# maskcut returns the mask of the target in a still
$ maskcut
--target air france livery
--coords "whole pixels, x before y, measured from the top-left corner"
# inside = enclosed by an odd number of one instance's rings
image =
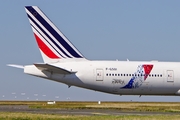
[[[87,60],[59,29],[55,26],[47,16],[36,6],[26,6],[25,9],[34,35],[38,46],[42,56],[44,63],[36,63],[33,65],[27,65],[23,66],[11,64],[8,65],[10,66],[24,69],[24,73],[35,76],[40,77],[58,82],[63,83],[69,86],[75,86],[92,90],[113,94],[122,95],[180,95],[180,62],[169,62],[147,61],[93,61]]]

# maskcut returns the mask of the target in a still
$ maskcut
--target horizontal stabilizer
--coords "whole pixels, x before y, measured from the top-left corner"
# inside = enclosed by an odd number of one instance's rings
[[[20,65],[10,64],[6,65],[12,67],[23,69],[24,69],[24,66]]]
[[[61,74],[72,74],[76,72],[69,71],[59,67],[54,66],[49,64],[43,63],[39,64],[34,64],[39,70],[43,71],[47,71]]]

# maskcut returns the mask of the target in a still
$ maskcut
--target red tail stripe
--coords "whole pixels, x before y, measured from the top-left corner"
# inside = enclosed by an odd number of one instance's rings
[[[34,32],[34,35],[38,44],[39,47],[44,54],[50,58],[54,59],[58,59],[59,57],[53,53],[53,51],[49,49],[49,47],[37,36]]]

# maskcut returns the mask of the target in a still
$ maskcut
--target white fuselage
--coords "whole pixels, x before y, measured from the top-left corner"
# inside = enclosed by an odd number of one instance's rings
[[[179,95],[180,83],[180,63],[176,62],[158,62],[154,61],[150,62],[141,62],[121,61],[81,61],[77,62],[67,62],[52,64],[70,71],[74,71],[76,73],[68,75],[49,72],[45,71],[41,71],[33,65],[25,66],[24,71],[25,73],[40,77],[46,78],[55,81],[67,84],[69,86],[76,86],[93,90],[98,91],[114,94],[125,95]],[[143,73],[142,67],[141,65],[150,65],[154,67],[150,71],[150,73]]]

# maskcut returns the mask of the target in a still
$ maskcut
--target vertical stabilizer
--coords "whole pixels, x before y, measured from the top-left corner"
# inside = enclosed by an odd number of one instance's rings
[[[80,60],[85,59],[83,56],[76,48],[63,34],[50,20],[37,6],[26,6],[25,9],[31,26],[36,40],[45,63],[52,63],[61,61],[72,60]]]

